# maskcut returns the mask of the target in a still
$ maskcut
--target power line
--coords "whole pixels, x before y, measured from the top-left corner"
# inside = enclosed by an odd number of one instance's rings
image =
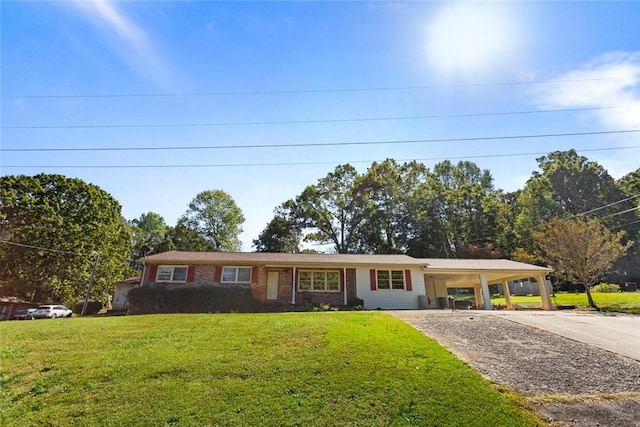
[[[612,227],[611,226],[611,230],[612,230],[624,227],[638,223],[640,223],[640,220],[637,220],[623,224]]]
[[[602,217],[602,218],[606,218],[621,215],[638,210],[640,210],[640,206],[638,206],[633,208],[632,208],[622,211],[610,214]]]
[[[539,138],[584,136],[638,133],[640,129],[631,129],[627,130],[561,133],[543,134],[515,135],[475,137],[429,139],[401,140],[365,141],[345,142],[307,143],[267,144],[236,145],[200,146],[177,146],[155,147],[99,147],[89,148],[85,147],[63,148],[0,148],[0,152],[73,152],[110,151],[158,151],[181,150],[208,150],[233,149],[278,148],[333,146],[350,146],[425,143],[437,143],[483,141],[496,140],[530,139]]]
[[[37,129],[89,129],[104,128],[108,129],[137,128],[169,128],[194,127],[250,126],[261,125],[302,124],[339,123],[415,120],[478,117],[514,115],[537,114],[565,112],[573,112],[628,108],[628,106],[613,106],[609,107],[597,107],[562,109],[517,111],[454,114],[448,115],[425,115],[367,118],[360,118],[301,120],[273,121],[222,122],[183,123],[165,124],[100,124],[78,125],[28,125],[0,126],[0,129],[12,129],[16,130]]]
[[[46,95],[39,94],[31,95],[5,95],[1,98],[45,99],[86,98],[135,98],[185,97],[225,96],[234,95],[267,95],[290,94],[327,93],[364,92],[399,91],[433,89],[449,88],[507,86],[550,84],[592,81],[617,80],[610,78],[593,78],[587,79],[546,80],[536,81],[512,82],[495,82],[464,84],[442,85],[397,86],[361,88],[341,88],[285,90],[243,91],[192,92],[176,93],[154,93],[106,94],[88,94]]]
[[[149,169],[156,168],[160,169],[197,168],[249,167],[276,166],[300,166],[317,165],[347,163],[371,163],[381,161],[381,159],[367,160],[350,160],[346,161],[343,159],[336,161],[283,162],[262,163],[210,164],[167,164],[145,165],[4,165],[5,168],[61,168],[84,169],[88,168],[103,169]],[[518,153],[460,156],[400,159],[395,159],[400,162],[411,161],[431,161],[460,160],[486,158],[522,157],[546,155],[549,152],[528,152],[524,153]],[[640,148],[640,145],[609,148],[599,148],[578,150],[578,152],[589,152],[608,151]]]
[[[563,221],[570,220],[578,217],[587,215],[616,205],[622,203],[632,200],[636,198],[640,197],[640,194],[637,194],[596,208],[583,212],[571,215],[565,218],[560,219]],[[623,211],[607,215],[601,218],[603,218],[620,215],[636,210],[640,209],[640,206],[633,208]],[[470,240],[469,242],[486,241],[491,241],[500,236],[498,235],[494,235],[492,236],[484,237]],[[520,233],[524,232],[528,232],[533,230],[539,227],[544,224],[539,224],[524,230],[520,231]],[[517,241],[526,241],[532,238],[522,239],[522,238],[518,240],[513,240],[506,243],[509,244],[513,243]],[[511,232],[510,234],[515,234],[515,232]]]
[[[76,256],[83,256],[83,254],[78,253],[69,251],[61,250],[54,249],[31,245],[30,245],[14,242],[4,240],[0,240],[0,243],[5,244],[21,247],[40,250],[57,253],[68,254]]]

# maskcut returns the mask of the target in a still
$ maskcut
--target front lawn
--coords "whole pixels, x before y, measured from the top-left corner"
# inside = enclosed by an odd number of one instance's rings
[[[634,314],[640,314],[640,292],[614,292],[608,293],[592,292],[592,296],[594,301],[602,311],[619,312]],[[554,306],[575,306],[581,309],[591,309],[587,306],[588,301],[585,293],[561,293],[557,293],[550,298]],[[524,308],[541,308],[541,301],[539,296],[511,296],[512,304],[520,306]],[[492,298],[491,301],[493,305],[506,305],[504,297]]]
[[[257,426],[353,426],[406,425],[471,426],[542,425],[535,417],[517,406],[509,395],[501,394],[478,374],[436,343],[393,317],[377,312],[325,313],[149,315],[140,316],[80,318],[1,323],[0,331],[0,424],[10,426],[50,425],[117,426],[195,426],[210,425]]]

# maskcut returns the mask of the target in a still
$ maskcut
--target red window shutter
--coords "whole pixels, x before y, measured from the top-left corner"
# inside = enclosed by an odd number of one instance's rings
[[[258,283],[259,267],[253,267],[252,270],[251,283],[255,283],[254,284]]]
[[[151,282],[155,282],[156,280],[157,271],[158,267],[157,265],[152,265],[150,266],[149,267],[148,280]]]
[[[377,277],[376,270],[374,269],[370,269],[370,288],[372,291],[376,291],[377,289]]]
[[[344,291],[346,285],[345,281],[345,277],[344,270],[340,270],[339,275],[339,287],[340,291]]]
[[[215,266],[214,277],[214,283],[221,283],[222,273],[222,266]]]
[[[187,276],[186,281],[189,282],[193,282],[194,278],[195,266],[188,266]]]
[[[405,270],[405,281],[406,291],[412,291],[411,270]]]

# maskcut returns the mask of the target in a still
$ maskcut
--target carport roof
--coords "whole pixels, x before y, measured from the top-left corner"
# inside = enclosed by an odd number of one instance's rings
[[[532,271],[538,274],[553,271],[548,267],[542,267],[524,263],[503,259],[422,259],[424,266],[427,271],[440,271],[453,270],[458,271],[462,270],[483,271],[509,270],[510,271]]]
[[[479,275],[483,274],[489,283],[501,283],[507,281],[519,280],[534,277],[544,276],[554,270],[547,267],[543,267],[502,259],[473,259],[469,260],[459,259],[428,259],[423,267],[423,272],[436,278],[445,279],[447,287],[465,287],[477,285]]]

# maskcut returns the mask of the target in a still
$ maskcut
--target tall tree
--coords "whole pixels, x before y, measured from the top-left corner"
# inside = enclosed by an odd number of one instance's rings
[[[40,174],[35,176],[5,176],[0,178],[0,279],[0,287],[4,294],[11,294],[37,302],[47,301],[73,303],[82,298],[89,280],[95,255],[101,256],[96,272],[92,296],[105,302],[112,291],[113,283],[124,278],[130,271],[126,264],[131,254],[131,241],[129,228],[121,215],[121,206],[113,197],[98,187],[80,180],[59,175]]]
[[[632,204],[631,210],[628,215],[634,214],[621,228],[627,232],[626,237],[633,242],[632,248],[628,251],[627,255],[616,262],[613,269],[615,273],[612,278],[620,283],[627,282],[633,282],[640,283],[640,167],[619,179],[617,182],[618,187],[622,190],[629,199],[630,204]]]
[[[575,219],[555,219],[543,225],[532,231],[532,235],[538,254],[551,263],[554,268],[566,274],[584,286],[588,299],[589,306],[597,308],[591,294],[591,287],[595,285],[618,258],[624,255],[631,243],[624,244],[620,243],[625,231],[613,233],[601,222],[597,219],[573,218]]]
[[[303,226],[308,231],[305,235],[305,240],[322,244],[331,244],[335,253],[352,253],[357,250],[358,228],[363,219],[361,208],[356,201],[354,193],[354,185],[359,175],[353,166],[347,164],[337,166],[334,171],[328,174],[325,178],[321,178],[316,185],[306,187],[300,195],[291,203],[293,215],[303,221]]]
[[[294,217],[291,212],[293,201],[289,201],[276,208],[274,217],[260,234],[258,239],[253,240],[253,244],[257,252],[266,252],[295,253],[300,252],[300,248],[302,236],[302,221]]]
[[[360,246],[358,249],[363,252],[383,254],[394,253],[405,253],[409,248],[409,242],[414,238],[414,229],[412,225],[419,203],[415,200],[418,188],[425,182],[426,168],[422,164],[415,162],[400,164],[390,158],[380,163],[374,162],[364,174],[356,182],[354,195],[357,203],[362,209],[363,220],[358,229]]]
[[[474,162],[463,161],[455,165],[448,161],[444,161],[435,165],[434,170],[428,174],[426,183],[421,192],[425,208],[431,211],[431,218],[430,225],[438,229],[431,232],[432,236],[441,240],[434,242],[439,252],[439,256],[449,257],[463,256],[470,251],[469,245],[474,245],[476,253],[483,253],[483,249],[492,239],[498,231],[498,216],[501,205],[500,201],[501,193],[494,189],[492,176],[488,170],[481,170]],[[496,249],[486,249],[486,253],[490,253]]]
[[[193,245],[198,246],[209,245],[212,251],[238,251],[242,247],[239,238],[245,218],[242,212],[230,195],[221,190],[208,190],[200,193],[191,201],[186,212],[179,220],[176,230],[183,239],[182,245],[175,241],[177,249],[187,250],[186,246]]]
[[[166,250],[167,246],[170,247],[174,244],[168,239],[167,232],[169,228],[162,216],[154,212],[142,213],[139,218],[134,219],[128,222],[131,229],[132,237],[132,245],[133,255],[131,265],[138,270],[138,264],[136,260],[143,257],[152,252],[157,253]]]
[[[613,204],[626,198],[624,192],[619,189],[614,180],[602,166],[580,155],[574,150],[557,151],[537,159],[541,172],[535,171],[518,197],[518,214],[516,225],[523,242],[528,242],[528,231],[554,217],[565,218],[598,209],[598,214],[605,219],[607,226],[618,227],[630,221],[631,216],[627,214],[616,215],[621,211],[631,207],[631,203]]]
[[[623,191],[630,197],[632,197],[635,202],[636,206],[640,206],[640,168],[627,174],[618,180],[617,183],[618,187]]]

